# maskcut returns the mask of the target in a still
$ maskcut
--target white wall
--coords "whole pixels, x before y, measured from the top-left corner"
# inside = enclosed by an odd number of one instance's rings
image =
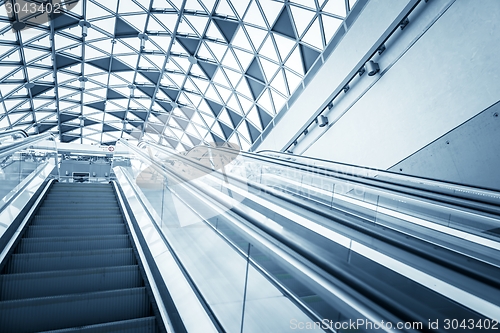
[[[302,151],[304,155],[384,169],[391,167],[500,100],[500,6],[500,0],[484,0],[479,3],[472,0],[444,1],[433,0],[428,3],[437,2],[444,10],[447,3],[453,3],[436,22],[394,64],[384,64],[383,54],[380,59],[381,70],[390,67],[345,113],[340,113],[341,117],[311,145]],[[274,144],[262,145],[259,149],[266,147],[282,149],[276,139]],[[356,24],[365,25],[365,30],[369,31],[369,21],[361,21],[361,15]],[[311,95],[311,105],[314,105],[316,96]],[[279,135],[279,124],[272,134]],[[419,32],[426,31],[421,26]]]

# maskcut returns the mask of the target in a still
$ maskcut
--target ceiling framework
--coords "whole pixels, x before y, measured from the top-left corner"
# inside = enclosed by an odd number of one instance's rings
[[[72,9],[53,16],[49,23],[39,23],[39,18],[25,16],[26,29],[14,31],[4,1],[0,1],[0,130],[22,129],[33,135],[50,131],[58,134],[60,141],[90,144],[114,144],[119,137],[131,140],[148,139],[181,151],[205,142],[231,142],[247,150],[282,108],[318,58],[341,24],[356,0],[291,0],[287,1],[259,0],[79,0]],[[82,26],[89,27],[85,37]]]

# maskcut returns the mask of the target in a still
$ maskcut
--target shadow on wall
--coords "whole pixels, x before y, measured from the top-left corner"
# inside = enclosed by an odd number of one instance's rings
[[[390,168],[389,171],[416,176],[436,179],[489,189],[500,190],[500,173],[498,169],[500,162],[500,101],[499,101],[464,123]]]

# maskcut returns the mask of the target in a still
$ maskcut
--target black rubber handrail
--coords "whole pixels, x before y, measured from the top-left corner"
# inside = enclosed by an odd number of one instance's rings
[[[317,166],[303,162],[288,160],[290,159],[269,156],[259,153],[253,153],[238,151],[240,155],[253,159],[263,161],[297,169],[303,171],[311,171],[320,176],[332,177],[348,181],[357,183],[364,186],[369,186],[390,191],[397,193],[440,202],[469,209],[477,210],[491,214],[499,214],[500,210],[497,208],[500,203],[500,192],[489,189],[476,188],[465,185],[418,177],[398,174],[376,169],[367,168],[367,170],[379,173],[378,177],[373,177],[347,173],[341,170],[324,166]],[[138,147],[148,144],[160,149],[166,150],[173,154],[186,155],[190,153],[180,153],[168,147],[144,140],[142,140],[138,143]],[[316,161],[329,164],[335,164],[343,167],[364,168],[359,166],[300,156],[294,156],[303,160]],[[234,155],[234,150],[224,147],[215,147],[211,146],[210,148],[216,150],[231,151]],[[283,153],[271,151],[262,151],[276,154],[277,155],[287,155]],[[431,181],[433,184],[426,183]]]
[[[25,138],[29,137],[28,133],[26,131],[19,129],[14,129],[16,130],[11,130],[0,132],[0,137],[10,136],[16,134],[20,134]]]

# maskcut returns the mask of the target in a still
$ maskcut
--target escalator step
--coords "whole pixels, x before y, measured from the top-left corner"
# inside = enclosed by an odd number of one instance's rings
[[[81,198],[88,198],[86,197],[95,198],[107,198],[111,201],[112,200],[116,200],[114,193],[100,192],[96,192],[90,191],[86,192],[74,191],[76,192],[71,192],[49,193],[47,196],[48,199],[61,199],[74,197]]]
[[[88,196],[92,197],[91,194],[96,194],[108,196],[115,196],[115,195],[114,191],[110,190],[111,191],[96,191],[92,190],[86,191],[79,190],[73,191],[66,191],[62,190],[60,191],[50,191],[47,195],[47,197],[53,196],[54,197],[60,197],[65,195],[66,194],[71,194],[72,197],[77,197],[81,195],[79,194],[86,194],[83,197],[87,198]]]
[[[98,192],[113,192],[113,188],[111,186],[105,187],[100,187],[84,186],[64,187],[60,187],[56,186],[51,189],[51,192],[76,192],[74,191],[87,192],[91,191]]]
[[[58,190],[68,191],[75,190],[86,191],[90,190],[99,191],[99,190],[103,191],[107,190],[112,191],[113,189],[110,184],[102,185],[95,184],[97,185],[87,184],[83,185],[80,183],[81,184],[77,184],[67,185],[65,186],[61,184],[54,184],[54,185],[51,190],[57,191]]]
[[[161,320],[154,317],[149,295],[131,240],[112,186],[108,184],[68,184],[54,183],[50,190],[0,273],[0,332],[91,332],[154,333],[159,332],[158,324]]]
[[[137,264],[132,266],[124,266],[71,270],[2,275],[0,278],[0,301],[14,300],[55,296],[82,293],[131,288],[142,287],[142,278]]]
[[[42,206],[47,206],[70,205],[74,205],[78,204],[83,205],[114,205],[118,206],[118,204],[114,201],[105,201],[98,199],[94,199],[90,200],[90,199],[83,200],[77,197],[73,197],[75,198],[66,198],[57,200],[55,199],[48,199],[43,201]]]
[[[35,225],[28,228],[24,237],[32,237],[36,238],[41,237],[57,237],[80,236],[89,236],[112,235],[126,234],[127,232],[124,223],[118,224],[105,224],[63,225]],[[94,222],[98,220],[94,220]]]
[[[150,316],[150,305],[146,290],[143,286],[142,288],[138,288],[70,295],[29,299],[0,302],[0,326],[4,332],[14,332],[18,333],[53,330],[113,322]]]
[[[87,213],[87,216],[75,216],[67,218],[63,216],[45,215],[36,215],[33,220],[32,225],[56,225],[65,224],[75,225],[82,224],[80,225],[91,224],[123,224],[123,219],[122,215],[114,214],[116,215],[94,215],[92,211]]]
[[[36,272],[45,272],[55,270],[66,270],[115,266],[136,265],[135,257],[132,248],[128,249],[116,249],[106,250],[84,251],[55,252],[51,253],[15,254],[14,253],[4,269],[7,274],[14,274]]]
[[[39,332],[42,333],[72,333],[76,332],[87,333],[112,333],[116,332],[125,333],[156,333],[156,322],[155,317],[146,317],[144,318],[134,319],[130,320],[94,325],[82,327],[78,327],[66,329],[51,331]]]
[[[70,217],[77,216],[89,216],[89,209],[79,209],[72,207],[61,205],[58,209],[54,209],[41,207],[37,212],[37,216],[66,216]],[[101,215],[117,215],[121,213],[118,207],[112,208],[101,208],[95,207],[90,210],[92,214]]]
[[[54,185],[51,190],[62,190],[66,191],[77,190],[112,190],[113,188],[109,185],[103,185],[105,186],[99,185],[94,185],[90,184],[82,185],[80,182],[79,184],[67,185],[58,184],[54,184]]]
[[[77,196],[65,196],[61,194],[62,195],[58,195],[53,198],[46,197],[44,201],[45,202],[51,203],[62,202],[101,202],[103,201],[99,198],[94,197],[90,196],[81,197]],[[111,201],[108,202],[116,202],[116,196],[114,201],[109,200]]]
[[[61,237],[27,238],[23,238],[16,249],[16,253],[58,252],[67,251],[77,251],[109,249],[126,248],[130,248],[131,244],[128,235],[111,235],[112,236],[70,237]]]
[[[74,184],[69,184],[58,183],[54,184],[53,189],[82,189],[80,190],[89,189],[112,189],[111,184],[94,184],[88,183],[84,184],[80,183]]]
[[[96,209],[105,208],[118,208],[117,202],[109,202],[95,201],[91,202],[83,201],[67,201],[47,201],[42,204],[39,208],[49,208],[54,210],[63,207],[70,207],[87,209],[91,209],[98,208]]]

